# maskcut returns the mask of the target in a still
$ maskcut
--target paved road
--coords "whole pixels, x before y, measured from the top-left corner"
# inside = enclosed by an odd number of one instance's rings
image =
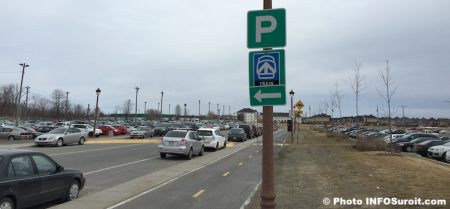
[[[239,209],[244,203],[249,196],[255,189],[260,181],[261,177],[261,145],[256,143],[238,152],[212,164],[189,174],[181,177],[159,188],[149,191],[146,195],[139,196],[113,208],[122,209],[169,209],[173,208],[196,209]],[[287,133],[285,131],[276,133],[274,139],[275,144],[281,144],[287,137]],[[276,152],[279,152],[280,148],[276,148]]]
[[[80,169],[86,175],[86,185],[79,198],[88,197],[96,193],[116,186],[161,170],[175,168],[187,161],[183,157],[171,156],[166,159],[160,159],[158,149],[159,140],[142,140],[142,143],[135,144],[117,143],[117,137],[114,142],[109,143],[105,140],[99,139],[102,143],[86,144],[82,146],[77,145],[58,147],[38,147],[23,145],[25,149],[37,150],[46,153],[66,168]],[[159,188],[162,191],[148,193],[146,199],[158,202],[159,208],[175,208],[162,206],[173,202],[163,196],[168,195],[189,202],[191,206],[187,208],[215,208],[208,205],[210,201],[214,202],[222,208],[239,208],[259,181],[261,167],[260,144],[254,144],[210,165],[182,177],[171,183]],[[129,207],[124,205],[119,208],[148,208],[146,203],[140,198],[128,203]],[[275,143],[280,143],[282,139],[286,138],[286,133],[282,132],[276,134]],[[54,203],[48,203],[35,208],[47,208],[57,205]],[[202,158],[207,159],[217,153],[213,152],[206,152]],[[230,149],[239,142],[231,142],[227,143]],[[194,193],[199,193],[194,199]]]

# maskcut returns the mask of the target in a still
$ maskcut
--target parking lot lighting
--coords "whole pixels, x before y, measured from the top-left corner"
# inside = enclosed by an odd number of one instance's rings
[[[96,125],[98,110],[98,104],[99,96],[101,92],[102,91],[98,88],[96,91],[97,98],[96,99],[96,106],[94,118],[94,128],[93,132],[95,136]]]

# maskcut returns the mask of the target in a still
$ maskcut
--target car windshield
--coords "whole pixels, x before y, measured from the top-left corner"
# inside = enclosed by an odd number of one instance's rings
[[[212,131],[204,130],[197,130],[197,135],[202,136],[212,136]]]
[[[52,134],[61,134],[65,133],[66,129],[67,128],[56,128],[58,129],[54,129],[47,133]]]
[[[185,137],[187,132],[179,131],[172,131],[168,132],[165,136],[166,137],[181,138]]]

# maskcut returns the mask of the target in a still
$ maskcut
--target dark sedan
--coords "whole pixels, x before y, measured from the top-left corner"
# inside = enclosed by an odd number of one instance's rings
[[[430,140],[420,143],[419,143],[414,146],[414,152],[421,155],[421,156],[426,157],[428,156],[428,149],[433,146],[442,145],[446,143],[448,141],[443,141],[439,139],[434,139],[436,140]]]
[[[228,141],[236,141],[234,140],[242,141],[242,142],[247,140],[247,136],[245,130],[241,128],[232,128],[228,133]]]
[[[72,200],[77,198],[81,189],[84,187],[85,179],[80,171],[75,170],[65,169],[48,156],[40,152],[27,150],[13,149],[0,149],[0,170],[5,172],[0,172],[0,208],[6,208],[17,209],[30,207],[58,199],[64,202]]]

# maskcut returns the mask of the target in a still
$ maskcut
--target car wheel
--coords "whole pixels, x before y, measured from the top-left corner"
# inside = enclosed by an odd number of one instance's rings
[[[130,136],[130,139],[132,139],[134,138]]]
[[[85,138],[83,137],[82,136],[79,140],[78,144],[81,145],[83,145],[85,142]]]
[[[407,152],[412,152],[412,147],[411,146],[407,146],[406,149]]]
[[[167,154],[165,153],[160,153],[160,157],[162,158],[166,158]]]
[[[443,153],[443,154],[442,158],[443,156],[443,161],[448,162],[446,163],[450,163],[450,156],[446,156],[448,155],[448,152]]]
[[[58,139],[56,143],[56,147],[61,147],[63,144],[63,139]]]
[[[219,142],[217,142],[216,144],[216,148],[215,146],[214,151],[218,151],[219,149]]]
[[[9,135],[8,140],[12,141],[16,139],[15,138],[14,136],[10,136]]]
[[[61,202],[67,202],[75,199],[78,198],[79,194],[80,188],[79,182],[77,180],[73,180],[69,188],[68,187],[64,195],[61,199]]]
[[[198,155],[201,156],[205,155],[204,154],[204,147],[202,146],[200,151]]]
[[[192,148],[191,148],[188,153],[186,157],[187,160],[191,160],[192,158]]]
[[[9,198],[3,198],[0,202],[0,209],[14,209],[15,207],[13,201]]]

